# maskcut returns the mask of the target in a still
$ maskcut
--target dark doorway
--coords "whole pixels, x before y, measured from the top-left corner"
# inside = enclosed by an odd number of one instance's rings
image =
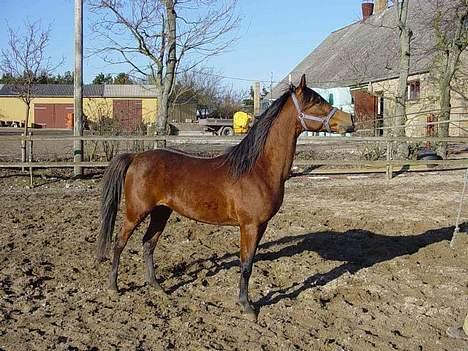
[[[367,90],[355,90],[351,92],[354,101],[354,105],[356,119],[358,130],[361,130],[363,135],[375,136],[376,130],[376,123],[378,103],[378,98],[375,96],[368,93]]]

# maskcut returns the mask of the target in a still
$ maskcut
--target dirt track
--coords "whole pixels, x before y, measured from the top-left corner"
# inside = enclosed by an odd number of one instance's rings
[[[355,178],[311,179],[302,176],[288,181],[285,201],[278,215],[271,221],[258,254],[251,282],[251,297],[260,310],[258,324],[244,318],[236,304],[238,273],[238,231],[234,228],[203,225],[173,215],[156,251],[157,272],[169,297],[144,286],[141,239],[144,226],[135,233],[123,254],[119,279],[121,296],[112,295],[105,289],[110,262],[97,266],[93,258],[98,224],[100,178],[81,181],[48,179],[46,184],[32,190],[24,189],[28,178],[4,177],[0,178],[0,349],[11,350],[205,350],[467,350],[468,342],[447,338],[445,328],[461,323],[468,310],[467,239],[463,236],[456,251],[449,248],[455,211],[462,185],[462,172],[400,176],[389,182],[379,178]]]

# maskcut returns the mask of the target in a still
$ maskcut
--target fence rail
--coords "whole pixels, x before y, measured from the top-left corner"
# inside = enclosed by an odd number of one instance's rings
[[[390,166],[399,167],[407,166],[436,165],[468,166],[468,159],[454,159],[450,160],[396,160],[356,161],[334,160],[302,160],[294,161],[293,166],[301,167],[312,166],[352,166],[360,168],[371,167],[376,167],[374,168]],[[103,168],[108,166],[110,162],[106,161],[99,162],[97,161],[84,162],[62,161],[44,161],[28,162],[0,162],[0,168],[18,168],[22,167],[45,168],[66,168],[78,166],[78,167],[91,168]]]
[[[197,144],[235,144],[242,140],[243,136],[228,136],[224,137],[220,136],[101,136],[93,135],[83,136],[61,135],[35,135],[21,136],[18,135],[14,136],[0,136],[0,140],[11,141],[55,141],[53,140],[70,141],[78,140],[87,141],[160,141],[166,140],[166,142],[173,144],[182,144],[186,143]],[[444,138],[438,137],[379,137],[339,136],[303,136],[298,138],[297,144],[302,145],[318,143],[343,142],[376,142],[380,143],[393,142],[407,142],[411,143],[428,142],[468,143],[468,137],[448,137]]]
[[[468,168],[468,158],[443,160],[392,160],[391,151],[394,143],[404,142],[411,143],[420,143],[429,142],[433,143],[444,142],[452,144],[468,144],[468,137],[449,137],[445,138],[431,137],[388,137],[308,136],[299,138],[297,144],[303,146],[326,143],[332,145],[338,143],[369,143],[386,144],[387,153],[386,160],[315,160],[296,160],[293,165],[297,167],[308,168],[311,174],[326,174],[347,173],[351,174],[362,173],[387,173],[387,178],[391,179],[394,172],[399,172],[398,167],[407,171],[427,171],[429,166],[442,166],[446,169],[455,169]],[[192,144],[197,145],[217,144],[230,146],[241,141],[243,137],[191,136],[104,136],[91,135],[76,137],[69,135],[17,135],[13,136],[0,136],[0,141],[15,141],[30,144],[29,159],[24,162],[0,162],[0,168],[18,168],[29,169],[32,178],[33,169],[42,168],[69,168],[73,167],[94,168],[105,168],[110,162],[102,161],[76,162],[70,161],[34,161],[32,146],[35,141],[72,141],[77,140],[97,142],[106,142],[110,141],[123,142],[141,141],[152,142],[164,140],[169,144],[174,145]],[[329,169],[321,168],[323,166],[337,166],[342,168]]]

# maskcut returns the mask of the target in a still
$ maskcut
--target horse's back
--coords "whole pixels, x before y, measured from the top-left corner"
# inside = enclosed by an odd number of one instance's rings
[[[136,155],[128,170],[125,185],[126,200],[138,207],[138,213],[160,205],[164,205],[187,217],[204,222],[212,223],[237,224],[233,207],[233,182],[222,162],[222,157],[208,158],[202,158],[179,152],[164,149],[144,152]]]
[[[228,176],[222,161],[222,157],[207,158],[199,157],[182,152],[165,149],[159,150],[152,150],[141,153],[136,156],[129,171],[133,171],[141,177],[154,181],[155,177],[166,182],[176,182],[180,184],[187,182],[191,183],[199,181],[204,182],[209,179],[216,178],[219,182]]]

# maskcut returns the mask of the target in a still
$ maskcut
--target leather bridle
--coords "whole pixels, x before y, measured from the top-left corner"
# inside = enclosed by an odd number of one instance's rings
[[[331,133],[330,122],[331,119],[335,114],[338,110],[335,106],[328,114],[325,118],[322,117],[305,114],[301,109],[299,102],[294,92],[292,92],[291,95],[294,104],[297,110],[298,114],[298,118],[301,123],[301,124],[306,131],[310,131],[310,129],[308,129],[306,124],[304,120],[311,120],[316,121],[321,123],[329,133]]]

